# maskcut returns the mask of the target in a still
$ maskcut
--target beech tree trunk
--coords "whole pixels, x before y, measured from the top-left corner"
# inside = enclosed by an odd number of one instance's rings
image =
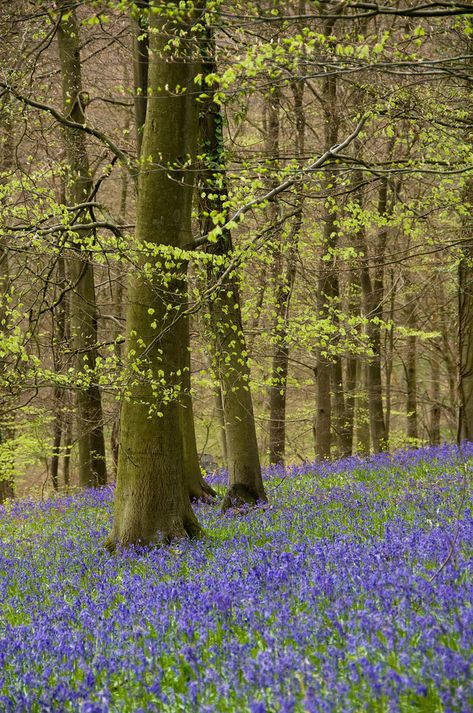
[[[297,249],[302,221],[302,213],[304,193],[300,185],[296,189],[295,201],[297,212],[293,224],[284,245],[277,245],[274,266],[274,274],[276,286],[275,303],[276,312],[274,328],[275,345],[272,360],[272,374],[270,390],[269,459],[270,464],[284,463],[285,455],[286,427],[287,382],[289,363],[289,350],[287,342],[289,323],[289,313],[293,288],[296,275],[296,265]],[[296,127],[295,154],[299,161],[303,161],[305,140],[305,120],[303,104],[305,84],[303,80],[295,80],[292,84],[292,92],[294,100],[294,112]],[[268,125],[269,136],[279,136],[279,126],[277,133],[271,125],[277,122],[269,120]]]
[[[183,374],[188,367],[186,263],[178,255],[156,258],[160,246],[181,248],[192,241],[191,219],[194,170],[187,168],[195,163],[198,120],[195,93],[196,62],[193,56],[192,10],[182,21],[160,14],[150,14],[149,92],[154,97],[159,94],[159,101],[148,102],[143,139],[143,154],[151,159],[140,167],[137,206],[136,240],[142,249],[142,263],[152,267],[136,271],[130,278],[127,309],[126,356],[130,370],[129,388],[122,406],[120,426],[120,442],[113,526],[107,545],[112,550],[116,545],[147,544],[162,539],[167,542],[174,538],[199,536],[201,530],[188,498],[183,447],[181,394],[183,390]],[[179,48],[166,49],[168,39],[180,35]],[[173,262],[171,274],[165,263]]]
[[[367,365],[364,361],[358,360],[357,367],[357,380],[358,386],[355,401],[355,420],[356,442],[356,452],[367,456],[370,452],[370,425],[368,401],[367,386]]]
[[[15,433],[13,419],[10,410],[11,398],[9,393],[2,393],[0,400],[0,447],[2,447],[2,467],[0,471],[0,505],[7,499],[14,497],[14,439]],[[13,168],[13,155],[14,151],[13,132],[6,97],[3,97],[0,104],[0,185],[6,183]],[[0,240],[0,337],[8,337],[8,302],[11,284],[8,245],[7,239],[3,237]],[[0,360],[0,375],[7,366],[7,358]]]
[[[383,228],[379,233],[377,237],[374,259],[375,264],[373,279],[371,279],[370,268],[364,260],[361,266],[360,275],[362,289],[364,313],[367,318],[367,333],[372,353],[367,363],[367,384],[371,442],[375,453],[385,450],[387,446],[384,414],[381,363],[381,330],[380,321],[383,315],[384,281],[384,254],[388,235],[387,230]],[[378,211],[380,216],[386,215],[387,207],[387,179],[382,178],[380,187],[378,205]],[[368,251],[364,231],[359,232],[360,245],[366,261],[368,258]]]
[[[189,347],[189,321],[187,317],[181,317],[185,321],[186,347],[184,356],[186,364],[182,378],[183,391],[180,401],[180,409],[184,465],[188,494],[191,501],[196,500],[209,500],[216,496],[216,491],[204,480],[201,469],[197,449],[193,408],[193,402],[191,392],[191,363]]]
[[[86,384],[77,391],[76,408],[79,456],[79,482],[84,487],[96,487],[107,483],[101,395],[95,380],[97,333],[97,314],[93,266],[88,254],[86,240],[90,235],[78,234],[74,242],[73,255],[69,261],[69,281],[74,287],[71,293],[70,307],[71,340],[76,356],[76,369]],[[62,91],[65,114],[80,125],[85,123],[85,110],[88,100],[87,94],[82,91],[79,28],[75,14],[75,4],[69,0],[57,0],[57,6],[61,13],[61,20],[58,25],[57,35],[62,79]],[[74,204],[86,202],[92,187],[84,132],[67,127],[63,129],[68,167],[68,184],[66,190],[68,200]],[[78,210],[77,222],[84,216],[84,211]]]
[[[464,440],[473,441],[473,230],[471,214],[463,220],[463,240],[458,271],[458,334],[459,356],[459,383],[458,388],[459,400],[458,437],[459,442]],[[471,208],[473,204],[473,182],[470,181],[465,192],[465,201]]]
[[[246,503],[253,504],[267,499],[263,485],[250,386],[250,373],[246,341],[242,326],[239,289],[235,274],[229,265],[233,252],[231,232],[224,228],[217,241],[208,245],[207,250],[210,254],[226,257],[224,264],[211,265],[208,270],[210,335],[213,342],[211,350],[215,369],[221,384],[227,451],[227,464],[229,475],[229,486],[222,505],[223,510]],[[227,194],[223,140],[223,121],[220,108],[211,95],[201,106],[200,117],[201,151],[205,152],[205,167],[200,176],[199,197],[199,215],[201,234],[208,235],[215,226],[210,215],[217,213],[227,219],[227,210],[224,204]],[[209,27],[205,40],[202,44],[203,66],[204,77],[215,72],[215,46],[212,31]]]
[[[440,445],[441,439],[441,396],[440,373],[440,360],[434,345],[434,352],[431,359],[431,398],[432,402],[430,416],[429,441],[431,445]]]
[[[134,93],[135,117],[135,126],[137,142],[137,152],[138,158],[141,154],[143,136],[147,107],[147,99],[149,63],[149,39],[144,11],[149,8],[149,0],[137,0],[132,11],[133,55]]]
[[[332,382],[333,360],[328,352],[327,346],[320,345],[316,351],[316,407],[315,428],[316,456],[321,459],[328,459],[331,455],[332,400]],[[325,255],[335,247],[337,239],[334,208],[327,199],[323,219],[324,223],[323,232],[323,253],[319,262],[317,286],[317,314],[323,320],[329,317],[329,305],[338,294],[338,285],[337,276],[334,269],[333,259],[328,260],[324,259]],[[338,133],[337,90],[336,75],[333,74],[324,79],[322,93],[324,121],[324,142],[326,148],[336,144]],[[334,171],[327,170],[324,186],[327,194],[337,178]],[[333,26],[333,22],[326,22],[325,30],[328,34]],[[344,407],[340,407],[340,390],[339,395],[337,421]],[[337,380],[341,377],[338,373]]]

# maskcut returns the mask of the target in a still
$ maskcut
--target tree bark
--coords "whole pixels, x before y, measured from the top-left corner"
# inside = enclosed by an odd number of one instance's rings
[[[6,500],[14,497],[14,441],[15,433],[13,417],[10,412],[11,398],[7,392],[1,395],[0,432],[0,445],[3,451],[2,456],[2,467],[0,471],[0,504]],[[13,158],[14,154],[13,131],[6,97],[3,97],[0,106],[0,185],[5,184],[13,170]],[[9,295],[11,291],[11,282],[8,243],[7,238],[1,236],[0,241],[0,336],[8,337],[8,311]],[[8,369],[8,362],[7,358],[0,360],[0,374]]]
[[[459,382],[458,389],[459,403],[458,426],[458,442],[465,440],[473,441],[473,225],[470,212],[463,220],[462,236],[463,240],[458,270],[458,338],[459,360]],[[465,203],[471,207],[473,206],[473,181],[470,181],[465,192]]]
[[[441,439],[441,394],[440,371],[440,362],[436,347],[434,344],[434,352],[431,359],[431,398],[432,402],[430,414],[430,418],[429,439],[430,445],[440,445]]]
[[[209,310],[214,368],[220,379],[222,396],[228,460],[229,486],[222,505],[223,510],[245,503],[250,504],[267,500],[263,485],[250,386],[250,373],[246,343],[242,325],[238,282],[234,272],[229,265],[233,252],[230,230],[224,229],[217,241],[208,245],[207,250],[210,254],[226,257],[225,264],[209,267],[207,279],[210,291]],[[200,118],[201,149],[205,151],[205,169],[201,173],[199,216],[201,233],[205,235],[211,232],[214,226],[211,216],[215,211],[225,219],[229,218],[224,204],[227,194],[223,140],[223,121],[220,108],[211,95],[201,107]],[[202,47],[204,76],[215,72],[215,46],[212,31],[209,27]]]
[[[375,453],[385,450],[387,446],[384,414],[381,363],[381,329],[380,322],[383,316],[384,280],[384,254],[388,235],[387,230],[383,228],[379,233],[377,237],[374,259],[375,264],[373,280],[371,280],[370,269],[364,260],[361,266],[360,276],[363,298],[364,313],[367,319],[367,333],[372,353],[367,363],[367,384],[371,442]],[[387,211],[387,179],[383,178],[379,189],[378,212],[380,216],[385,216]],[[359,232],[360,244],[365,260],[369,257],[364,230]]]
[[[131,275],[128,294],[126,352],[130,370],[129,388],[122,406],[120,426],[120,444],[113,526],[107,545],[112,550],[116,545],[147,544],[162,539],[166,542],[174,538],[199,536],[201,531],[188,497],[184,464],[181,405],[179,399],[183,390],[183,372],[188,369],[186,308],[187,304],[186,263],[179,255],[156,258],[158,246],[183,247],[192,240],[191,220],[194,171],[187,168],[195,163],[198,122],[195,97],[196,62],[193,57],[192,13],[180,20],[153,13],[150,17],[149,93],[154,97],[159,95],[159,101],[148,102],[143,140],[143,154],[151,159],[140,168],[137,205],[136,241],[142,250],[142,269]],[[167,38],[179,35],[181,39],[178,49],[166,50]],[[171,274],[164,263],[173,262]]]
[[[406,435],[408,440],[418,440],[417,394],[417,337],[412,334],[407,337],[405,374],[406,376]],[[415,305],[410,304],[407,309],[407,325],[410,330],[415,330],[417,326],[415,311]]]
[[[186,364],[182,379],[183,392],[180,402],[180,409],[184,466],[188,494],[191,501],[198,500],[208,501],[214,498],[218,493],[204,480],[201,469],[197,449],[191,389],[191,368],[189,330],[189,321],[187,317],[183,317],[185,324],[187,344],[184,356]]]
[[[137,0],[136,5],[132,13],[133,57],[134,87],[135,125],[137,144],[137,154],[140,158],[143,139],[143,134],[146,116],[147,104],[149,61],[149,39],[145,15],[145,11],[149,9],[149,0]]]
[[[295,203],[298,212],[284,246],[276,246],[274,269],[276,288],[275,304],[276,310],[274,329],[275,344],[272,361],[272,373],[270,391],[269,459],[270,464],[284,463],[285,455],[287,391],[287,381],[289,366],[289,350],[287,342],[289,323],[289,313],[296,272],[296,258],[302,219],[303,200],[304,194],[302,187],[298,185],[295,197]],[[294,113],[296,126],[295,147],[295,154],[300,163],[303,159],[305,142],[305,120],[303,103],[305,83],[303,79],[292,82],[292,92],[294,100]],[[268,129],[270,135],[279,137],[279,125],[277,133],[272,126],[275,122],[268,121]],[[282,247],[286,247],[286,259],[284,260]],[[275,147],[278,152],[280,146]]]
[[[78,430],[79,462],[79,482],[84,487],[97,487],[107,483],[102,407],[100,390],[94,381],[97,352],[97,314],[93,266],[88,254],[86,242],[90,235],[78,234],[74,241],[74,253],[69,262],[69,280],[75,287],[71,294],[70,307],[71,339],[76,356],[77,373],[84,379],[85,385],[77,391],[76,410]],[[88,99],[87,94],[82,91],[79,28],[74,10],[75,4],[69,0],[57,0],[57,6],[61,14],[57,32],[62,80],[62,91],[65,114],[79,124],[85,124],[85,109]],[[84,132],[75,129],[64,128],[66,154],[69,172],[67,189],[68,199],[76,205],[87,200],[92,187]],[[77,221],[84,217],[79,214]]]
[[[358,360],[357,369],[357,377],[358,387],[355,402],[355,418],[356,440],[356,451],[364,456],[370,454],[370,425],[367,386],[367,365],[363,360]]]
[[[332,382],[333,360],[329,353],[328,346],[319,346],[316,351],[316,413],[315,424],[316,456],[321,459],[328,459],[331,455],[332,401]],[[334,249],[337,239],[334,208],[327,199],[324,209],[323,224],[323,253],[319,262],[319,274],[317,282],[317,313],[321,320],[328,319],[330,312],[330,304],[338,295],[338,279],[334,269],[333,259],[324,260],[325,254]],[[337,90],[336,74],[324,78],[322,92],[324,123],[324,143],[326,148],[336,144],[338,133]],[[324,191],[328,194],[336,179],[335,171],[328,170],[324,183]],[[345,408],[340,404],[343,399],[343,385],[341,389],[337,389],[338,401],[337,422]],[[325,29],[326,33],[330,33],[333,23],[328,22]],[[339,373],[336,380],[340,379]]]

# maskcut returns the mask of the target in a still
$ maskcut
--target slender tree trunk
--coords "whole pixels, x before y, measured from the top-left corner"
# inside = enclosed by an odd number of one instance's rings
[[[408,439],[418,439],[418,431],[417,402],[417,338],[414,334],[410,334],[407,338],[406,353],[406,364],[405,368],[406,380],[406,435]],[[407,325],[410,331],[416,331],[417,325],[415,311],[415,305],[409,304],[407,311]]]
[[[284,246],[276,246],[277,253],[275,257],[276,311],[274,330],[275,344],[272,361],[272,374],[270,392],[269,460],[271,464],[284,463],[286,434],[287,382],[289,363],[289,350],[287,342],[289,325],[289,311],[296,274],[296,263],[299,235],[302,223],[303,191],[299,185],[296,193],[295,200],[298,212]],[[305,120],[303,104],[305,84],[303,80],[295,80],[292,84],[292,92],[294,100],[294,112],[296,123],[295,153],[299,161],[303,160],[305,141]],[[272,126],[273,122],[268,121],[269,135],[277,135]],[[285,246],[286,256],[285,261],[283,251]]]
[[[216,243],[209,243],[208,252],[225,258],[224,265],[218,263],[208,268],[208,282],[211,293],[209,304],[210,323],[214,368],[219,377],[222,394],[228,460],[229,488],[223,502],[223,510],[242,503],[252,504],[266,500],[261,471],[250,387],[250,374],[245,337],[242,326],[239,289],[237,279],[229,264],[233,253],[231,234],[225,228]],[[227,213],[224,203],[227,195],[223,141],[223,121],[219,105],[210,97],[202,106],[200,116],[201,146],[206,155],[206,168],[201,174],[199,215],[201,232],[204,236],[211,232],[214,226],[211,216],[215,211],[226,219]],[[209,28],[203,47],[203,76],[211,74],[215,71],[215,46],[212,32]]]
[[[61,451],[61,444],[65,422],[65,389],[59,386],[54,387],[53,401],[55,414],[53,428],[53,449],[51,459],[50,469],[52,484],[55,491],[59,490],[59,463]],[[55,372],[59,374],[63,373],[64,365],[64,360],[62,356],[66,341],[67,296],[64,295],[53,316],[53,333],[55,333],[55,343],[53,349],[53,357]],[[59,288],[61,291],[65,290],[67,281],[66,280],[64,256],[60,255],[57,262],[57,279]]]
[[[390,329],[386,332],[385,339],[385,370],[386,374],[385,397],[386,406],[385,409],[385,432],[386,442],[389,443],[392,403],[392,378],[393,368],[394,346],[394,336],[395,332],[394,319],[395,299],[396,295],[393,272],[391,270],[390,291],[390,300],[389,315]]]
[[[371,441],[375,452],[379,452],[387,448],[384,413],[381,365],[381,329],[380,322],[383,316],[384,280],[384,254],[388,235],[387,230],[383,228],[378,235],[374,259],[375,263],[373,282],[371,278],[370,271],[366,261],[362,263],[360,274],[363,297],[364,312],[367,319],[367,333],[372,353],[368,361],[367,370],[368,404],[369,408]],[[379,216],[387,215],[387,179],[382,178],[380,188],[378,206]],[[368,253],[364,231],[360,231],[360,237],[363,254],[367,259]]]
[[[135,119],[135,124],[137,143],[137,152],[138,158],[141,154],[144,127],[146,117],[147,105],[149,58],[149,40],[145,12],[149,7],[149,0],[137,0],[132,13],[133,55],[134,89]]]
[[[325,346],[319,346],[316,351],[317,366],[316,371],[316,409],[315,428],[316,450],[317,457],[323,459],[331,458],[331,446],[332,406],[331,393],[333,362]],[[317,282],[317,313],[321,319],[328,319],[330,312],[330,304],[338,295],[338,280],[334,269],[333,260],[327,261],[324,257],[335,247],[337,238],[334,208],[327,199],[325,206],[323,237],[323,253],[319,262],[319,274]],[[336,143],[338,134],[337,90],[336,75],[332,74],[323,80],[322,96],[323,100],[325,146],[330,147]],[[336,172],[328,170],[324,183],[324,191],[328,194],[336,180]],[[336,421],[338,422],[345,408],[340,404],[343,397],[343,388],[337,388],[338,410]],[[329,33],[334,22],[326,24],[325,30]],[[338,383],[341,375],[337,373]]]
[[[78,389],[76,407],[79,453],[79,482],[84,487],[100,486],[106,483],[105,445],[103,431],[103,420],[100,390],[94,380],[95,376],[97,333],[97,315],[93,267],[85,246],[85,238],[90,237],[82,234],[75,238],[75,253],[69,261],[69,280],[75,287],[71,294],[70,305],[71,340],[76,354],[77,370],[85,382],[84,388]],[[82,90],[79,29],[74,10],[75,4],[69,0],[57,0],[57,5],[62,15],[57,32],[62,80],[62,90],[65,114],[79,124],[85,124],[85,108],[88,98]],[[68,169],[68,199],[75,204],[86,202],[91,190],[91,180],[84,132],[65,127],[64,134]]]
[[[458,334],[459,356],[459,403],[458,436],[459,443],[464,440],[473,441],[473,223],[470,214],[463,220],[462,238],[464,239],[458,271]],[[473,204],[473,181],[470,181],[465,192],[465,201],[471,208]]]
[[[71,454],[73,442],[73,425],[71,412],[67,410],[66,415],[64,432],[65,434],[64,445],[63,468],[63,476],[64,486],[67,488],[70,484],[70,468]]]
[[[365,455],[370,454],[370,426],[368,400],[367,385],[367,365],[363,360],[358,360],[357,369],[357,377],[358,387],[355,402],[356,449],[358,453]]]
[[[225,464],[228,463],[227,438],[226,437],[225,422],[223,405],[222,392],[219,382],[214,389],[214,393],[215,413],[217,424],[220,446],[222,460]]]
[[[209,500],[216,496],[215,490],[204,480],[201,469],[197,449],[191,390],[191,368],[189,330],[188,317],[182,317],[185,322],[187,343],[184,357],[186,363],[182,380],[183,391],[180,403],[181,426],[183,439],[183,447],[184,469],[190,501],[199,500]]]
[[[183,247],[192,241],[191,215],[194,171],[185,167],[195,163],[198,121],[195,94],[196,63],[192,56],[192,15],[181,21],[153,13],[150,17],[149,93],[160,100],[148,103],[143,140],[143,154],[151,158],[140,169],[137,206],[136,241],[142,248],[142,264],[154,261],[152,272],[142,269],[131,276],[128,293],[126,353],[131,366],[129,387],[122,406],[120,428],[120,444],[113,526],[107,546],[151,543],[162,537],[165,542],[177,537],[196,536],[202,533],[189,501],[184,465],[181,396],[183,389],[182,375],[188,368],[188,344],[186,263],[177,255],[157,260],[153,246]],[[179,48],[166,52],[167,41],[174,36],[180,36]],[[164,262],[173,262],[171,275]]]
[[[0,475],[0,505],[7,499],[14,497],[14,440],[15,434],[13,417],[10,412],[11,398],[9,393],[1,394],[0,421],[0,445],[2,452]],[[5,96],[0,103],[0,186],[8,181],[10,175],[13,171],[13,157],[14,153],[13,130],[7,105],[7,100]],[[8,238],[0,237],[0,337],[8,338],[8,307],[11,282],[8,243]],[[0,360],[0,374],[7,369],[7,358]]]
[[[435,344],[434,346],[434,351],[431,360],[431,400],[432,402],[430,416],[430,436],[429,440],[431,445],[440,445],[441,439],[441,393],[440,370],[440,362],[438,353]]]
[[[359,359],[356,355],[350,354],[346,357],[345,400],[345,455],[352,455],[354,448],[354,436],[355,420],[356,396],[358,377],[358,369]],[[360,292],[359,275],[357,270],[352,270],[350,274],[350,279],[349,288],[350,292],[349,299],[349,315],[355,317],[359,317],[360,313]]]

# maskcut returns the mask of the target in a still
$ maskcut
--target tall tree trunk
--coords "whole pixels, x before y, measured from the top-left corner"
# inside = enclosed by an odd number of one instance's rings
[[[150,15],[149,93],[161,99],[148,103],[143,140],[143,154],[151,159],[140,169],[137,204],[136,239],[142,250],[142,264],[153,262],[153,270],[141,269],[131,276],[128,293],[126,352],[130,365],[130,383],[121,411],[119,456],[113,526],[107,546],[151,543],[162,537],[165,542],[177,537],[196,537],[201,531],[188,497],[184,465],[181,406],[179,400],[183,387],[182,373],[188,369],[187,306],[186,264],[179,256],[157,259],[153,246],[183,247],[192,241],[191,215],[194,171],[187,168],[195,162],[198,123],[195,96],[196,63],[192,56],[192,10],[189,15],[179,20],[154,13]],[[169,38],[180,36],[179,47],[166,51]],[[173,262],[172,275],[164,263]]]
[[[137,140],[138,157],[141,155],[143,132],[146,118],[148,98],[149,50],[149,37],[147,28],[149,20],[149,0],[139,0],[132,12],[134,71],[135,105],[135,125]],[[202,476],[197,450],[191,391],[190,358],[187,358],[187,368],[183,375],[183,392],[180,404],[181,408],[182,442],[184,464],[190,500],[206,499],[216,495],[215,491],[205,482]],[[189,319],[185,318],[188,330],[190,325]],[[189,347],[189,334],[187,339]]]
[[[193,408],[193,402],[191,392],[191,368],[189,330],[188,317],[182,317],[185,321],[187,343],[184,357],[186,365],[183,371],[182,384],[183,390],[180,402],[180,411],[183,447],[184,469],[188,493],[190,500],[209,500],[216,496],[215,490],[204,480],[201,469],[197,449]]]
[[[276,310],[274,330],[275,343],[272,361],[272,373],[270,394],[269,460],[271,464],[284,463],[285,454],[286,426],[287,383],[289,360],[289,350],[287,342],[289,325],[289,312],[296,272],[297,249],[302,221],[302,213],[304,193],[302,187],[298,185],[295,200],[298,211],[284,246],[277,245],[274,266],[276,289],[275,303]],[[295,80],[292,84],[292,92],[294,100],[294,113],[296,125],[295,154],[299,162],[303,161],[305,141],[305,120],[303,103],[305,85],[303,80]],[[268,129],[270,136],[276,134],[272,127],[273,122],[268,121]]]
[[[74,253],[69,262],[69,279],[74,288],[71,294],[70,309],[71,339],[76,356],[77,370],[86,383],[77,393],[76,409],[79,453],[79,482],[84,487],[100,486],[106,484],[106,466],[102,408],[100,391],[94,380],[97,351],[97,314],[93,266],[87,251],[85,239],[91,236],[80,234],[76,236]],[[79,124],[85,124],[85,108],[88,99],[82,88],[79,28],[75,14],[75,4],[69,0],[57,0],[57,5],[62,15],[57,32],[62,80],[62,91],[65,114]],[[64,127],[64,133],[68,170],[68,199],[76,205],[88,200],[92,187],[84,132]]]
[[[429,441],[431,445],[440,445],[441,439],[441,393],[440,370],[440,359],[435,343],[434,350],[431,359],[431,403],[429,437]]]
[[[366,455],[370,454],[370,425],[367,386],[367,363],[359,359],[357,366],[357,377],[358,387],[355,402],[355,418],[356,440],[356,451],[361,454]]]
[[[15,435],[13,417],[10,410],[11,403],[9,393],[1,394],[0,421],[0,446],[2,453],[0,475],[0,504],[7,499],[14,497],[14,439]],[[13,157],[14,153],[13,132],[6,96],[0,102],[0,186],[8,181],[13,170]],[[3,237],[0,240],[0,337],[8,338],[8,310],[11,281],[7,238]],[[0,364],[0,374],[8,368],[7,360],[1,359]]]
[[[464,241],[462,245],[458,271],[458,337],[459,359],[459,401],[458,438],[459,442],[464,440],[473,441],[473,225],[470,212],[463,220],[462,237]],[[473,204],[473,181],[469,181],[465,194],[465,203],[472,208]]]
[[[334,208],[328,199],[328,195],[336,179],[335,171],[328,170],[323,183],[327,197],[323,219],[323,253],[319,261],[317,287],[317,313],[321,320],[328,319],[330,312],[330,304],[338,295],[338,280],[332,259],[326,261],[326,255],[335,248],[337,237]],[[331,394],[333,361],[328,352],[327,347],[319,346],[316,351],[316,409],[315,426],[316,454],[318,458],[326,459],[331,457],[332,404]],[[324,123],[324,142],[326,148],[336,144],[338,133],[337,92],[336,75],[331,74],[323,80],[322,92]],[[336,419],[338,423],[345,408],[340,403],[343,398],[343,388],[337,387],[338,405]],[[329,35],[334,22],[326,22],[325,32]],[[337,382],[340,382],[340,373],[337,373]]]
[[[142,145],[147,106],[149,59],[149,38],[147,28],[147,23],[146,12],[149,8],[149,0],[137,0],[132,11],[133,56],[134,88],[135,120],[135,125],[137,144],[137,154],[140,158]]]
[[[242,503],[252,504],[266,499],[261,472],[252,399],[250,388],[250,372],[245,337],[242,326],[238,280],[229,265],[233,252],[230,230],[224,229],[216,242],[208,244],[207,251],[212,254],[226,258],[223,266],[221,262],[208,268],[208,282],[211,293],[209,303],[210,322],[214,367],[221,384],[228,459],[229,487],[223,502],[223,510]],[[227,193],[223,139],[223,121],[220,107],[211,96],[202,106],[200,114],[200,126],[201,146],[206,155],[206,166],[201,175],[199,215],[201,233],[206,236],[214,227],[211,215],[217,213],[227,219],[225,203]],[[215,71],[215,45],[212,31],[209,27],[203,47],[203,73],[205,77]]]
[[[218,383],[214,389],[215,417],[216,417],[222,461],[226,464],[228,463],[228,456],[224,414],[222,394],[220,383]]]
[[[406,433],[407,439],[418,439],[417,396],[417,338],[413,333],[407,336],[405,373],[406,375]],[[410,303],[407,308],[407,317],[406,322],[410,331],[416,331],[417,325],[415,310],[415,304]],[[412,294],[409,290],[410,299],[412,303]]]
[[[384,347],[385,351],[385,370],[386,374],[385,395],[385,434],[386,442],[389,443],[391,421],[392,401],[392,379],[393,369],[394,347],[394,340],[395,328],[394,324],[395,310],[395,302],[396,294],[393,271],[391,269],[390,290],[390,296],[389,317],[390,329],[386,330]]]
[[[371,440],[374,452],[385,450],[387,446],[384,414],[381,363],[381,329],[380,322],[383,316],[384,280],[384,255],[388,234],[384,227],[377,236],[374,259],[375,264],[373,280],[371,280],[370,269],[367,264],[368,252],[364,231],[360,231],[359,235],[362,251],[365,258],[361,265],[360,276],[362,288],[364,312],[367,319],[367,334],[372,353],[368,360],[367,369],[367,382]],[[380,216],[385,216],[387,212],[387,179],[382,178],[379,191],[378,212]]]
[[[59,463],[61,452],[61,443],[64,431],[65,421],[65,401],[66,394],[65,389],[60,386],[54,387],[53,401],[55,414],[53,428],[53,449],[51,459],[50,469],[52,484],[55,491],[59,490]],[[64,365],[63,352],[66,342],[67,302],[68,298],[65,293],[53,316],[53,333],[55,333],[55,344],[53,348],[53,359],[55,372],[59,374],[63,372]],[[57,280],[59,288],[62,292],[66,287],[65,261],[63,255],[59,255],[57,263]]]

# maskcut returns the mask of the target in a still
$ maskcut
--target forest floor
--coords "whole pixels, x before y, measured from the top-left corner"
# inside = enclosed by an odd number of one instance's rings
[[[344,711],[463,711],[473,711],[473,507],[472,497],[473,443],[460,448],[448,445],[372,457],[266,471],[269,507],[222,516],[218,505],[198,505],[196,511],[208,534],[203,540],[110,556],[101,546],[110,526],[113,488],[43,501],[17,500],[0,509],[0,711],[101,713],[107,711],[190,713],[248,713]],[[213,482],[224,488],[221,474]]]

